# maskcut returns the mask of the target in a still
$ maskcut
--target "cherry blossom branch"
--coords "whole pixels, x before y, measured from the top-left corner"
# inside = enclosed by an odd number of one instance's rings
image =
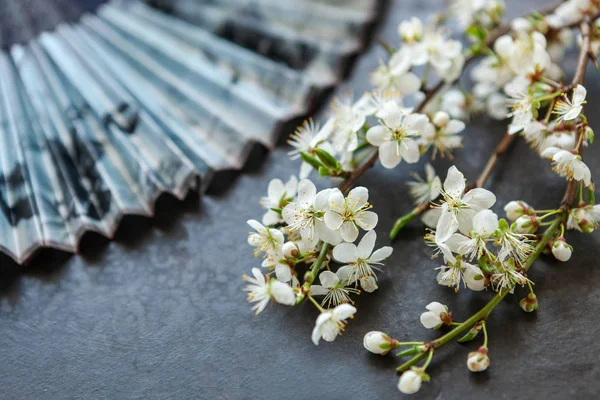
[[[511,292],[507,287],[499,293],[481,309],[464,322],[458,325],[449,332],[437,339],[425,345],[425,350],[398,367],[397,371],[404,372],[427,356],[429,352],[443,346],[455,338],[462,332],[473,326],[480,321],[484,321],[507,294]],[[576,193],[577,181],[571,180],[568,184],[557,216],[543,234],[533,251],[522,267],[523,271],[527,272],[551,240],[566,221]],[[587,19],[580,27],[583,39],[577,67],[571,86],[575,86],[583,83],[588,62],[590,58],[590,23]],[[499,155],[505,152],[516,136],[507,134],[499,144],[489,160],[484,170],[476,182],[476,187],[483,187],[491,171],[497,162]],[[583,140],[583,127],[577,132],[577,141],[576,150],[581,156]]]
[[[405,371],[423,359],[427,356],[426,352],[431,348],[436,349],[443,346],[455,338],[461,333],[474,325],[480,321],[485,320],[510,291],[509,289],[505,289],[499,293],[482,308],[468,319],[454,328],[449,332],[437,339],[427,344],[425,352],[419,354],[398,367],[397,371],[401,372]],[[564,222],[568,213],[564,210],[560,216],[555,219],[550,227],[545,231],[533,252],[522,267],[526,272],[533,263],[546,247],[549,242]]]
[[[592,55],[591,52],[591,23],[588,18],[585,22],[580,25],[580,29],[582,34],[582,44],[575,75],[572,82],[571,86],[574,87],[584,82],[586,70],[587,70],[588,63]],[[571,180],[569,183],[561,204],[562,208],[571,208],[576,193],[577,181]],[[582,158],[583,128],[578,130],[576,141],[576,146],[575,150]]]

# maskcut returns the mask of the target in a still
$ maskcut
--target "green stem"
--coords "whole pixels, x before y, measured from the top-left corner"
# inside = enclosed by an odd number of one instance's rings
[[[486,327],[486,325],[485,321],[483,321],[482,326],[482,328],[484,336],[484,342],[482,347],[487,348],[488,346],[488,335]]]
[[[317,308],[320,312],[324,312],[325,310],[321,306],[312,296],[308,295],[307,297]]]
[[[424,364],[423,363],[422,367],[421,367],[423,371],[427,368],[431,361],[433,357],[434,351],[433,347],[432,349],[431,347],[428,352],[428,357]]]
[[[416,217],[424,212],[428,208],[428,204],[421,204],[406,214],[397,219],[390,233],[390,239],[395,239],[399,232],[401,230]]]
[[[311,284],[316,280],[317,275],[321,268],[323,263],[326,259],[329,250],[331,245],[323,242],[319,255],[316,261],[314,262],[305,276],[305,281],[303,285],[300,293],[296,299],[296,305],[302,302],[306,296],[306,294],[310,292],[310,288]]]
[[[510,291],[509,289],[505,289],[496,295],[490,302],[464,322],[446,334],[430,343],[430,346],[435,349],[440,348],[452,340],[461,333],[481,320],[485,320],[493,310]],[[559,217],[555,219],[551,226],[545,231],[533,252],[523,266],[523,270],[527,271],[544,249],[549,241],[560,227],[568,214],[567,210],[562,210],[563,214]],[[422,353],[417,355],[397,368],[397,371],[404,371],[414,365],[425,357],[427,353]]]

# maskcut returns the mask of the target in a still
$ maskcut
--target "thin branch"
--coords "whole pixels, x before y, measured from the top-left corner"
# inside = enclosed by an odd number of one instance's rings
[[[512,134],[506,133],[502,140],[500,141],[495,150],[491,155],[486,165],[478,178],[475,183],[475,188],[482,188],[486,183],[489,176],[496,165],[500,156],[506,152],[517,136],[516,134]]]
[[[591,55],[591,25],[590,20],[586,18],[584,22],[579,26],[583,37],[577,68],[571,86],[574,87],[584,82],[585,74]],[[561,207],[564,209],[568,209],[572,206],[576,192],[577,184],[577,180],[571,180],[568,184],[565,194],[561,203]],[[584,133],[584,129],[582,126],[577,133],[576,143],[577,143],[575,150],[579,155],[583,157],[583,150],[582,146],[584,141],[582,136]]]

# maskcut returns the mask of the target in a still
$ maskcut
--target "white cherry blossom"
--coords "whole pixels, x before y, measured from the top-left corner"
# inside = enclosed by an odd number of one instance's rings
[[[248,283],[248,286],[243,289],[249,293],[247,294],[249,302],[256,303],[251,309],[258,315],[261,311],[262,312],[270,300],[273,300],[281,304],[288,305],[294,305],[296,299],[295,294],[291,287],[287,284],[274,279],[268,280],[257,267],[252,269],[253,277],[243,277]]]
[[[560,237],[553,243],[552,248],[552,253],[557,260],[564,262],[568,261],[571,257],[572,253],[572,247],[565,241],[564,237]]]
[[[383,260],[389,257],[392,253],[393,249],[388,246],[383,247],[373,252],[377,236],[375,231],[369,231],[364,236],[359,243],[358,246],[352,243],[341,243],[334,247],[333,252],[334,259],[345,264],[337,271],[346,275],[348,284],[356,283],[362,278],[370,277],[377,278],[373,270],[379,270]],[[368,289],[363,286],[363,289]]]
[[[438,302],[431,302],[425,307],[428,311],[421,314],[420,319],[423,326],[428,329],[437,329],[442,326],[449,313],[448,307]]]
[[[589,233],[595,230],[600,222],[600,205],[589,205],[580,207],[571,210],[567,223],[567,229],[574,229],[585,233]]]
[[[410,20],[404,21],[399,25],[398,29],[398,33],[402,40],[407,43],[411,44],[420,40],[423,34],[423,25],[420,19],[416,17],[412,17]]]
[[[369,195],[368,190],[364,187],[353,188],[345,199],[340,189],[334,188],[329,196],[329,208],[325,213],[324,220],[328,228],[332,230],[339,231],[343,240],[347,242],[354,242],[358,236],[359,227],[367,231],[371,230],[377,225],[378,219],[377,214],[369,210],[373,207],[368,202]]]
[[[379,158],[382,165],[386,168],[395,168],[403,159],[408,163],[414,163],[418,161],[420,157],[419,147],[416,139],[428,128],[429,121],[426,115],[409,113],[406,109],[402,109],[398,106],[386,111],[381,124],[373,127],[368,130],[366,135],[368,142],[375,146],[379,147]]]
[[[281,254],[282,247],[284,242],[284,236],[282,232],[277,229],[268,228],[264,226],[259,222],[255,220],[248,220],[247,222],[249,226],[257,231],[249,233],[248,242],[251,246],[256,248],[255,253],[255,257],[262,253],[266,254],[262,266],[265,267],[273,267]]]
[[[440,207],[442,211],[440,218],[437,224],[435,238],[436,243],[442,243],[449,239],[452,234],[458,230],[464,234],[468,234],[472,228],[472,221],[475,214],[479,211],[487,209],[494,205],[496,198],[494,194],[486,189],[480,188],[472,189],[465,194],[465,182],[464,175],[454,166],[449,168],[446,180],[444,182],[442,193],[443,201]]]
[[[332,154],[334,153],[334,149],[328,141],[332,135],[335,119],[329,119],[321,129],[318,124],[311,119],[307,119],[291,136],[288,142],[295,149],[288,153],[290,159],[295,160],[300,158],[300,152],[304,152],[309,154],[313,154],[315,148],[320,148]],[[303,161],[301,165],[300,174],[300,179],[304,179],[308,177],[312,169],[311,165]]]
[[[587,91],[584,86],[578,85],[574,90],[571,101],[567,96],[564,96],[562,100],[557,101],[556,105],[553,112],[558,115],[558,121],[570,121],[578,118],[581,113],[583,106],[586,102]]]
[[[289,180],[285,184],[279,179],[275,179],[271,180],[268,186],[267,196],[261,198],[259,202],[262,207],[268,210],[263,216],[262,221],[263,225],[275,225],[284,222],[280,214],[271,208],[277,208],[281,209],[296,196],[297,191],[298,181],[295,176],[291,176]]]
[[[570,151],[564,150],[554,147],[548,147],[542,154],[543,157],[551,158],[553,162],[553,169],[561,176],[565,177],[569,180],[583,181],[586,186],[590,186],[591,182],[591,172],[588,166],[582,160],[581,156]]]
[[[329,209],[329,197],[331,193],[331,189],[326,189],[317,193],[316,187],[310,180],[304,179],[299,182],[298,187],[298,196],[297,200],[286,205],[282,212],[282,216],[287,225],[288,232],[299,232],[302,238],[313,245],[320,240],[335,245],[342,241],[339,232],[329,229],[324,222],[325,211]]]
[[[434,116],[434,127],[428,127],[423,132],[421,140],[419,142],[425,146],[425,148],[434,147],[432,158],[435,158],[438,152],[443,156],[450,155],[452,150],[462,146],[462,136],[456,135],[465,129],[465,123],[459,120],[454,119],[450,119],[448,113],[441,111]]]
[[[398,346],[397,341],[386,334],[382,332],[376,331],[369,331],[364,337],[363,341],[363,345],[365,349],[372,353],[381,355],[385,355]]]
[[[441,187],[441,181],[431,164],[427,163],[425,167],[426,176],[424,180],[419,174],[415,173],[413,175],[415,181],[410,181],[407,183],[409,186],[409,193],[417,205],[424,204],[436,199],[440,195]]]
[[[348,304],[341,304],[331,310],[326,310],[319,315],[312,333],[312,340],[315,345],[318,345],[321,338],[328,342],[334,341],[338,334],[340,334],[345,328],[346,324],[345,320],[352,317],[357,312],[356,308]]]
[[[322,305],[328,307],[332,304],[336,306],[343,303],[353,303],[350,298],[349,293],[360,293],[355,289],[346,287],[348,270],[339,269],[336,274],[330,271],[324,271],[320,273],[319,278],[321,285],[311,285],[310,290],[312,295],[319,296],[325,296],[322,301]]]

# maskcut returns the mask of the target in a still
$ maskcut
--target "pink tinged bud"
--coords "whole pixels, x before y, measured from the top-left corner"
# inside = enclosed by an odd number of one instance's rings
[[[519,302],[520,307],[526,312],[532,312],[537,310],[539,305],[538,303],[537,296],[533,293],[529,293],[528,295]]]
[[[372,331],[367,333],[364,337],[363,342],[365,349],[375,354],[384,355],[388,354],[390,350],[394,349],[398,347],[398,341],[392,338],[388,335],[382,332],[376,331]]]
[[[572,247],[566,243],[564,237],[559,237],[554,243],[552,247],[552,253],[557,260],[564,262],[568,261],[571,257],[572,253]]]
[[[490,364],[490,360],[488,354],[488,349],[484,347],[480,347],[477,351],[469,353],[467,361],[467,365],[468,369],[472,372],[480,372],[484,371],[488,368]]]

